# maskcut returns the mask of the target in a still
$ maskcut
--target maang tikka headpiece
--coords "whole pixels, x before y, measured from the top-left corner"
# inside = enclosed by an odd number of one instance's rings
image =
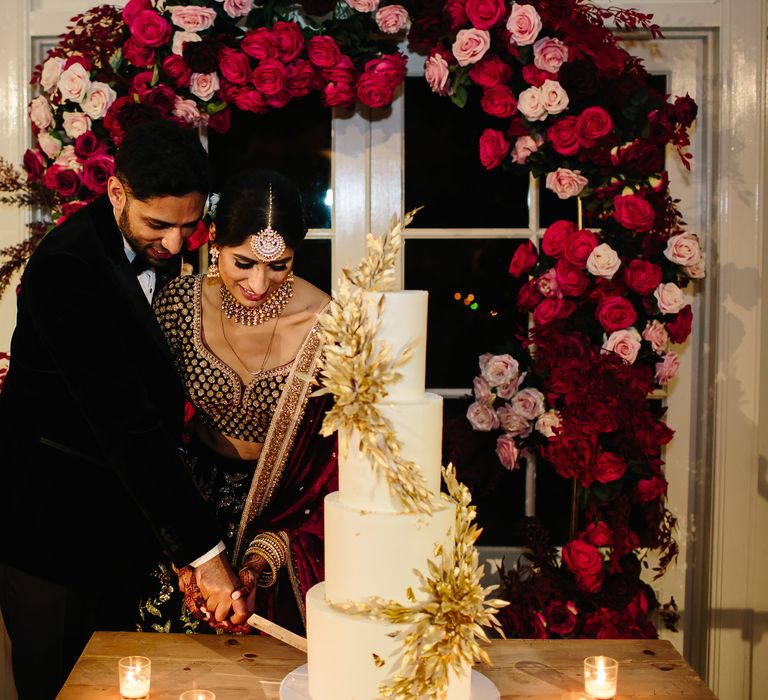
[[[253,252],[257,259],[263,262],[272,262],[278,259],[282,255],[286,248],[285,238],[272,228],[272,215],[273,205],[272,186],[270,181],[269,188],[269,196],[267,218],[267,226],[251,236],[250,245]]]

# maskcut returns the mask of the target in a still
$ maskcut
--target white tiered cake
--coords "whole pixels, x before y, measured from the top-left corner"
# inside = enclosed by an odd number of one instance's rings
[[[384,621],[374,620],[335,609],[328,604],[369,599],[374,596],[408,605],[407,591],[410,586],[418,598],[418,580],[413,569],[426,573],[428,560],[434,558],[435,545],[440,544],[449,552],[453,551],[456,504],[439,499],[441,477],[442,397],[425,392],[425,372],[427,292],[421,291],[384,292],[385,302],[378,339],[387,341],[395,353],[415,338],[416,344],[409,362],[398,370],[402,378],[388,388],[389,392],[380,410],[391,422],[402,445],[402,455],[419,466],[427,486],[436,499],[432,515],[410,513],[390,490],[386,480],[359,451],[357,433],[343,431],[339,436],[339,490],[325,499],[325,580],[308,591],[306,603],[308,643],[308,688],[312,700],[374,700],[380,696],[379,685],[397,672],[403,642],[394,638],[399,628]],[[448,700],[468,700],[470,696],[470,668],[460,677],[452,676],[447,695]],[[368,310],[376,308],[381,293],[368,293]]]

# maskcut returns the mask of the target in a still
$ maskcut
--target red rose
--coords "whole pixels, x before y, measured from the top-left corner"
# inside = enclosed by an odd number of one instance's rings
[[[510,145],[501,132],[497,130],[489,129],[485,129],[480,138],[479,148],[480,152],[480,161],[487,170],[491,170],[501,164],[501,163],[508,153]]]
[[[208,121],[208,127],[217,133],[224,134],[229,131],[231,123],[231,111],[228,107],[211,115]]]
[[[655,212],[649,203],[643,198],[633,194],[628,195],[618,195],[614,197],[613,201],[615,209],[613,216],[616,221],[623,227],[636,232],[647,232],[652,228],[655,217]]]
[[[76,54],[68,57],[64,63],[63,70],[67,70],[71,66],[77,64],[81,65],[87,73],[91,72],[92,68],[90,60],[85,56]]]
[[[547,71],[540,69],[532,64],[526,64],[522,70],[522,75],[525,82],[534,87],[541,87],[546,80],[556,80],[557,76]]]
[[[520,310],[527,312],[529,312],[539,304],[543,298],[536,285],[535,280],[531,280],[520,288],[517,300],[517,305]]]
[[[103,154],[98,156],[92,157],[84,162],[83,166],[82,179],[84,185],[96,194],[103,194],[106,190],[108,180],[114,173],[114,160],[111,155]]]
[[[474,27],[482,30],[486,30],[492,27],[504,16],[506,8],[503,0],[467,0],[466,5],[466,13],[468,18]]]
[[[309,93],[311,84],[315,73],[315,70],[309,61],[302,59],[298,59],[295,63],[287,65],[287,88],[292,97],[298,97],[303,96]]]
[[[379,58],[370,60],[365,64],[364,71],[366,73],[372,72],[384,78],[392,91],[404,80],[406,74],[407,58],[399,52],[394,53],[385,55]]]
[[[578,116],[575,131],[576,138],[583,147],[590,148],[596,145],[597,141],[610,133],[613,129],[613,124],[610,116],[602,107],[588,107]]]
[[[197,225],[191,236],[189,236],[184,242],[186,250],[193,251],[199,248],[209,240],[209,228],[201,219]],[[185,420],[186,418],[186,406],[185,408]]]
[[[74,201],[64,202],[62,205],[62,216],[57,223],[59,223],[69,217],[88,204],[88,201],[84,200],[78,200]]]
[[[644,296],[650,295],[661,284],[662,278],[662,271],[660,267],[647,261],[638,259],[633,259],[624,269],[624,279],[628,287],[633,291]]]
[[[580,296],[586,291],[588,284],[588,279],[583,270],[562,259],[556,262],[555,272],[558,288],[565,296]]]
[[[150,9],[145,9],[138,12],[133,18],[129,26],[131,33],[138,43],[147,47],[159,47],[167,43],[170,38],[172,31],[170,23],[154,10]]]
[[[144,10],[151,10],[152,7],[151,0],[129,0],[122,12],[123,21],[126,25],[130,26],[138,13]]]
[[[635,501],[639,503],[645,503],[660,497],[666,493],[667,489],[667,482],[662,478],[654,476],[649,479],[642,479],[638,481],[633,496]]]
[[[351,85],[342,83],[328,83],[324,90],[324,103],[328,106],[351,107],[355,104],[356,94],[354,89]]]
[[[577,619],[578,610],[574,603],[570,601],[566,602],[559,600],[554,600],[550,602],[545,611],[545,616],[551,633],[563,636],[567,636],[574,630]]]
[[[570,156],[578,153],[580,146],[576,136],[575,130],[577,119],[573,116],[565,116],[554,122],[547,132],[547,137],[556,152],[562,155]]]
[[[291,100],[291,94],[286,88],[278,92],[264,97],[265,104],[274,109],[279,109],[285,106]]]
[[[223,78],[233,84],[238,85],[245,85],[248,81],[250,73],[250,62],[248,58],[244,53],[230,48],[224,47],[221,51],[218,57],[219,70]]]
[[[272,58],[261,61],[251,74],[250,80],[255,87],[265,95],[275,95],[281,91],[286,87],[286,82],[287,74],[285,65],[276,58]]]
[[[58,194],[65,198],[71,198],[80,190],[81,182],[79,174],[75,170],[66,169],[54,164],[47,169],[43,179],[43,184],[49,189],[55,190]]]
[[[450,25],[451,31],[455,31],[464,25],[468,19],[466,7],[467,0],[448,0],[445,4],[444,11],[450,19]]]
[[[107,112],[103,120],[103,125],[117,145],[121,142],[126,131],[132,126],[148,121],[156,120],[160,117],[156,110],[147,105],[137,102],[130,96],[124,96],[116,99]]]
[[[687,339],[691,332],[692,322],[692,308],[690,304],[683,307],[675,316],[672,320],[665,325],[671,342],[676,343],[682,343]]]
[[[293,61],[301,52],[304,46],[304,38],[297,24],[293,22],[278,21],[272,27],[278,46],[278,58],[285,63]]]
[[[142,102],[148,106],[156,109],[159,113],[165,117],[169,117],[173,112],[177,97],[173,89],[166,85],[159,85],[142,95]]]
[[[482,109],[491,116],[502,118],[507,118],[512,116],[517,110],[517,103],[514,94],[511,89],[504,85],[499,85],[485,90],[481,101]]]
[[[584,531],[580,534],[580,538],[592,545],[596,547],[609,546],[613,540],[613,535],[604,521],[591,522]]]
[[[84,161],[91,157],[95,156],[106,151],[106,143],[102,141],[91,131],[86,131],[75,140],[74,148],[75,154],[79,160]]]
[[[276,35],[270,30],[265,27],[260,27],[256,29],[249,31],[242,40],[240,45],[243,52],[252,57],[260,61],[266,59],[277,58],[280,44]]]
[[[604,575],[602,557],[599,551],[594,547],[581,540],[577,539],[569,542],[562,548],[562,558],[567,567],[572,571],[576,578],[577,586],[589,592],[596,592],[600,587]]]
[[[657,109],[650,112],[648,116],[649,128],[649,137],[652,142],[659,144],[664,144],[672,140],[674,132],[674,127],[666,114],[662,111]]]
[[[316,66],[322,68],[328,68],[337,63],[341,54],[340,50],[334,39],[328,36],[314,36],[306,44],[308,57],[311,63]]]
[[[565,259],[572,264],[583,269],[586,267],[586,262],[593,249],[599,244],[594,233],[586,229],[579,229],[567,238],[563,245],[563,255]]]
[[[353,84],[357,78],[357,71],[351,59],[346,55],[342,54],[336,64],[329,68],[322,69],[321,73],[323,77],[327,82]]]
[[[620,296],[605,296],[599,301],[596,311],[596,316],[603,327],[609,334],[615,331],[625,329],[634,325],[637,320],[637,314],[631,302],[625,298]]]
[[[647,140],[636,139],[629,144],[612,150],[611,159],[613,165],[642,176],[649,176],[662,170],[664,166],[664,148]]]
[[[510,263],[509,269],[509,273],[515,277],[520,277],[525,274],[536,264],[538,257],[536,249],[531,241],[527,241],[517,247]]]
[[[374,108],[382,107],[391,103],[394,97],[393,91],[388,82],[386,77],[377,73],[366,72],[359,79],[357,85],[357,96],[364,105]]]
[[[559,258],[563,256],[563,247],[567,239],[575,230],[575,226],[572,222],[563,220],[558,220],[548,227],[544,234],[542,242],[542,249],[544,253],[552,257]]]
[[[534,321],[538,327],[552,322],[559,319],[566,318],[576,309],[576,305],[572,301],[553,297],[551,298],[546,298],[534,309],[533,314]]]
[[[608,483],[617,480],[623,476],[627,468],[626,461],[620,457],[610,452],[602,452],[596,460],[595,469],[595,479],[601,483]]]
[[[146,68],[152,66],[155,61],[155,49],[142,45],[136,41],[133,37],[129,37],[125,42],[122,47],[123,58],[137,68]]]
[[[484,88],[489,88],[506,83],[511,79],[513,72],[511,66],[503,61],[496,54],[486,55],[481,61],[473,65],[470,69],[468,74],[473,81],[478,85]]]
[[[191,71],[182,57],[174,54],[164,58],[162,65],[162,72],[178,87],[188,87],[190,83]]]
[[[151,89],[151,85],[154,75],[153,71],[141,71],[133,76],[131,83],[131,92],[135,93],[141,97],[142,96]]]
[[[258,114],[265,113],[267,110],[265,103],[263,94],[256,89],[237,88],[231,96],[231,103],[235,105],[238,109]]]
[[[43,157],[41,151],[29,149],[24,153],[23,160],[23,165],[24,169],[27,173],[27,182],[35,182],[41,178],[45,169]],[[89,133],[93,132],[85,132]]]

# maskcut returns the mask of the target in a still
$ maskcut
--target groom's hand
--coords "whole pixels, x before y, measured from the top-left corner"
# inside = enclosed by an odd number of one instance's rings
[[[233,591],[240,586],[240,581],[232,569],[225,555],[221,553],[195,569],[195,576],[197,584],[206,602],[206,609],[213,621],[222,622],[228,619],[235,625],[240,625],[245,623],[249,615],[246,600],[233,600],[232,595]]]

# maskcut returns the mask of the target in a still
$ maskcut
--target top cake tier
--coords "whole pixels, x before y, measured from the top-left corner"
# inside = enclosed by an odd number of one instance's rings
[[[419,400],[423,398],[425,389],[427,310],[428,300],[428,292],[419,290],[402,290],[391,292],[365,292],[368,308],[368,315],[373,323],[377,318],[377,308],[383,294],[385,300],[377,339],[385,341],[390,345],[392,358],[412,341],[416,342],[410,360],[396,371],[402,375],[400,379],[389,386],[386,400],[390,402]]]

